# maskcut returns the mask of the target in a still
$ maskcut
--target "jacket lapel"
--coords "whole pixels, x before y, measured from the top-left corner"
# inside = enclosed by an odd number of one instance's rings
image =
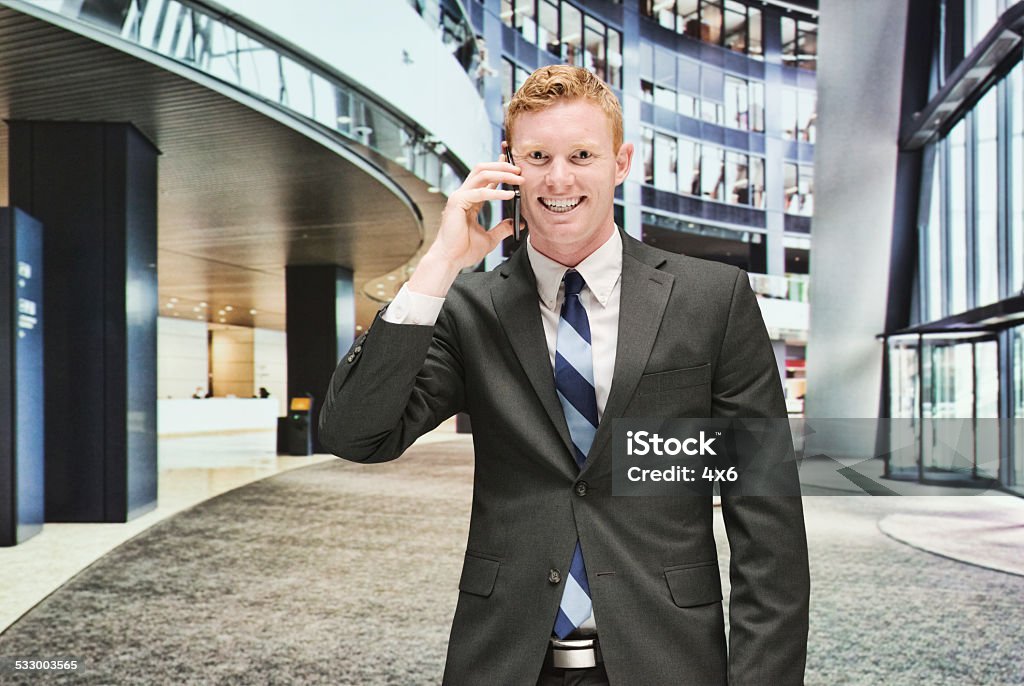
[[[600,424],[583,471],[591,467],[611,436],[613,419],[621,416],[635,392],[655,342],[674,281],[674,276],[657,268],[666,262],[662,255],[622,232],[624,248],[620,294],[619,321],[613,381]]]
[[[563,411],[556,394],[552,370],[539,307],[539,299],[535,279],[525,246],[518,249],[499,269],[504,281],[491,291],[492,302],[511,347],[518,359],[541,404],[561,437],[568,453],[567,459],[558,462],[567,468],[573,464],[573,446]]]

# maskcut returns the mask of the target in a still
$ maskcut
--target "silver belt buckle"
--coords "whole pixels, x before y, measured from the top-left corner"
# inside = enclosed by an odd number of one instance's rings
[[[552,666],[561,669],[578,669],[595,667],[597,663],[597,657],[595,647],[596,639],[585,639],[563,640],[551,638]]]

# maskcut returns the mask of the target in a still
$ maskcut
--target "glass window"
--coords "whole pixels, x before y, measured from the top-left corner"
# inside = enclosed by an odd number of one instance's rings
[[[797,98],[797,110],[799,133],[799,140],[813,143],[815,141],[816,121],[816,95],[813,91],[799,90]]]
[[[798,22],[797,57],[797,64],[800,68],[812,70],[816,69],[817,45],[817,25],[812,22]]]
[[[571,65],[582,66],[582,16],[579,10],[568,3],[563,2],[561,6],[561,33],[562,51],[561,56],[564,62]]]
[[[722,124],[722,106],[706,99],[701,99],[700,104],[701,118],[706,122],[718,125]]]
[[[781,91],[781,106],[780,115],[782,130],[782,138],[791,140],[796,138],[796,132],[798,128],[798,103],[797,90],[784,88]]]
[[[749,163],[746,155],[730,151],[726,153],[725,178],[725,185],[728,190],[726,201],[732,204],[746,205],[750,204],[750,190]]]
[[[1024,90],[1022,82],[1024,71],[1019,62],[1009,79],[1012,125],[1011,155],[1010,197],[1012,205],[1010,212],[1010,238],[1008,251],[1010,272],[1010,293],[1024,293]],[[1020,483],[1024,483],[1024,472],[1020,472]]]
[[[607,52],[608,72],[607,82],[614,87],[622,88],[622,68],[623,64],[622,49],[622,40],[621,33],[615,29],[609,28],[607,36],[608,54]]]
[[[974,46],[978,44],[991,28],[998,18],[998,12],[996,0],[968,0],[967,4],[970,20],[965,23],[965,27],[968,31],[966,38],[965,52],[969,52]]]
[[[654,89],[654,105],[675,111],[677,106],[676,99],[676,92],[668,88],[657,86]]]
[[[725,76],[725,87],[724,121],[726,126],[747,130],[751,129],[750,124],[748,102],[748,86],[746,81],[730,76]]]
[[[814,197],[813,186],[813,167],[800,166],[798,170],[799,176],[800,214],[806,216],[813,216]]]
[[[748,10],[748,54],[752,57],[758,59],[763,58],[762,25],[762,15],[761,10],[750,7]]]
[[[675,23],[675,31],[699,40],[701,39],[701,27],[698,15],[698,0],[677,0],[675,12],[676,16]]]
[[[750,82],[749,87],[749,102],[750,124],[750,130],[760,132],[764,132],[764,84],[760,82]]]
[[[724,27],[724,46],[730,49],[744,54],[747,49],[747,18],[746,7],[743,3],[732,0],[726,0],[725,4]]]
[[[515,72],[515,89],[517,92],[525,82],[531,72],[521,67],[517,66]]]
[[[799,214],[799,202],[798,169],[796,164],[788,162],[784,164],[784,209],[786,213],[795,214]]]
[[[949,203],[949,235],[948,239],[949,251],[946,257],[946,271],[949,276],[950,298],[950,308],[947,315],[963,312],[967,307],[966,263],[967,259],[966,230],[966,191],[967,175],[965,149],[965,124],[962,119],[951,131],[948,138],[949,152],[948,177],[950,184],[948,191]]]
[[[651,3],[651,16],[655,18],[661,26],[674,30],[676,21],[675,17],[674,4],[673,0],[658,0]]]
[[[558,5],[548,0],[541,0],[539,5],[538,44],[551,54],[560,55],[559,30],[559,20]]]
[[[500,11],[500,17],[503,23],[510,27],[514,27],[514,10],[512,0],[501,0]]]
[[[686,139],[679,139],[678,144],[679,174],[679,192],[688,195],[700,195],[700,144],[694,141]]]
[[[976,197],[976,238],[975,242],[977,286],[977,301],[974,306],[983,306],[999,300],[999,282],[997,224],[998,187],[997,172],[997,88],[991,88],[974,110],[976,145],[975,179]]]
[[[783,63],[792,66],[795,64],[795,57],[797,53],[797,41],[796,20],[788,17],[781,17],[781,43],[783,59]]]
[[[723,200],[724,173],[724,151],[716,146],[703,145],[701,160],[701,193],[703,197],[713,200]]]
[[[641,129],[642,149],[642,155],[644,166],[644,184],[653,184],[654,178],[653,131],[646,127]]]
[[[699,100],[693,96],[685,93],[678,93],[678,112],[688,117],[697,118],[697,114],[699,105]]]
[[[537,43],[537,29],[535,9],[535,0],[515,0],[516,27],[527,41],[531,43]]]
[[[927,171],[932,177],[931,193],[925,237],[926,264],[925,275],[925,285],[927,293],[924,303],[924,322],[943,318],[942,285],[943,281],[942,260],[942,234],[941,199],[943,195],[943,188],[941,184],[941,167],[938,153],[936,155],[931,169]]]
[[[661,133],[655,133],[654,142],[654,186],[659,189],[675,192],[677,188],[677,147],[675,138]]]
[[[641,97],[643,101],[650,103],[654,102],[654,84],[645,80],[641,80]]]
[[[758,209],[764,209],[764,159],[757,157],[751,157],[751,196],[752,200],[751,205]]]
[[[584,67],[602,79],[607,81],[607,70],[605,32],[605,27],[603,23],[588,15],[584,16],[584,43],[585,47],[584,60]]]
[[[514,77],[515,67],[512,62],[503,58],[501,62],[502,96],[502,107],[505,107],[511,99],[515,91],[515,79]]]
[[[701,8],[701,22],[702,40],[715,44],[720,44],[722,35],[723,13],[720,0],[703,0]]]

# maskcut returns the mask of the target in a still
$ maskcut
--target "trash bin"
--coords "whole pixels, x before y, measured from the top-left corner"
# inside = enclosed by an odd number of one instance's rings
[[[279,422],[279,431],[283,431],[283,441],[279,435],[279,446],[283,445],[285,454],[300,456],[313,455],[313,446],[311,421],[313,398],[312,394],[290,397],[289,411],[283,422]]]

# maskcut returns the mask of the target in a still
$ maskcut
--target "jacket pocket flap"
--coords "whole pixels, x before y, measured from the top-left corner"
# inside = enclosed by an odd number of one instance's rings
[[[722,599],[721,581],[717,561],[695,565],[688,565],[677,567],[670,567],[665,569],[665,575],[674,603],[680,607],[691,607],[718,602]]]
[[[482,558],[470,554],[466,554],[462,573],[459,584],[459,589],[467,593],[487,597],[492,593],[500,563],[496,560]]]
[[[704,384],[710,382],[711,370],[710,362],[698,366],[647,374],[643,375],[640,380],[638,390],[639,394],[643,395]]]

